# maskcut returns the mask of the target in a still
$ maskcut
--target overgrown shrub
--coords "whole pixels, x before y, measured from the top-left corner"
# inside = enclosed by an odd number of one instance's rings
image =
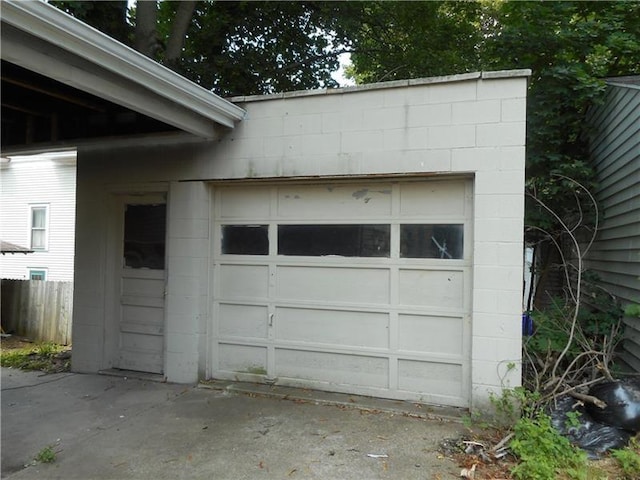
[[[519,463],[512,469],[513,476],[518,480],[548,480],[558,478],[560,472],[572,479],[581,480],[587,478],[587,457],[586,453],[576,448],[552,426],[550,417],[540,411],[532,418],[523,417],[514,424],[514,438],[510,445],[513,452],[519,459]]]

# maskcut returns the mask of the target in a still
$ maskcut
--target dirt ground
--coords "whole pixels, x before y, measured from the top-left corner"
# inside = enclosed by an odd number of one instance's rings
[[[58,373],[70,371],[71,363],[71,346],[43,345],[24,337],[2,334],[0,345],[0,350],[3,354],[2,365],[17,368],[28,370],[38,370],[47,373]],[[11,359],[7,358],[6,354],[10,355],[15,351],[18,356]]]
[[[9,336],[2,336],[0,340],[0,348],[3,350],[11,350],[18,349],[35,347],[35,344],[30,340],[26,338],[11,335]]]

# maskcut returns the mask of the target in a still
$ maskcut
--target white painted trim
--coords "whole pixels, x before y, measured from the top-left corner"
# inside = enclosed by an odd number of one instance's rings
[[[246,111],[192,82],[134,50],[124,45],[56,8],[41,1],[24,1],[3,0],[2,5],[2,22],[12,26],[28,34],[41,39],[66,51],[73,55],[84,59],[125,79],[132,81],[152,93],[224,126],[233,128],[235,122],[243,119]],[[3,57],[11,50],[3,46]]]
[[[110,72],[100,72],[99,67],[82,60],[85,66],[70,65],[60,68],[61,59],[38,50],[34,46],[23,43],[18,39],[7,37],[3,38],[3,50],[8,50],[4,57],[8,60],[60,82],[74,87],[133,110],[204,138],[215,138],[215,124],[212,120],[178,104],[172,100],[163,97],[151,96],[135,82],[128,78],[122,78]]]
[[[28,242],[29,248],[35,252],[49,252],[50,216],[50,203],[30,203],[28,213],[29,217],[28,222]],[[45,208],[45,223],[44,230],[45,234],[44,239],[44,248],[35,248],[33,245],[33,211],[36,209],[41,209]]]
[[[12,155],[8,156],[9,160],[10,161],[22,163],[49,162],[55,162],[58,164],[63,164],[76,165],[77,161],[75,149],[72,151],[66,150],[65,151],[47,152],[39,154],[27,155]]]
[[[31,280],[32,280],[31,276],[32,272],[36,272],[36,271],[45,273],[44,274],[44,278],[43,279],[45,282],[48,278],[49,273],[48,272],[48,268],[46,267],[36,267],[29,266],[27,269],[26,279]]]
[[[511,70],[479,72],[475,72],[443,76],[391,81],[374,83],[337,88],[324,88],[320,89],[283,92],[272,94],[241,96],[237,96],[229,98],[230,101],[239,103],[279,99],[305,97],[329,95],[337,95],[347,93],[359,92],[416,86],[436,84],[461,82],[482,79],[495,79],[525,77],[531,77],[531,69],[520,69],[518,70]]]
[[[201,143],[203,139],[185,131],[176,131],[178,132],[132,135],[107,137],[87,139],[86,140],[39,143],[35,145],[21,145],[9,148],[2,152],[9,162],[1,162],[0,168],[6,168],[9,164],[11,158],[18,156],[31,155],[55,152],[65,152],[71,149],[84,151],[92,149],[99,149],[107,145],[110,150],[132,147],[157,147],[163,145],[167,145],[174,146],[180,144],[184,145],[197,143]]]

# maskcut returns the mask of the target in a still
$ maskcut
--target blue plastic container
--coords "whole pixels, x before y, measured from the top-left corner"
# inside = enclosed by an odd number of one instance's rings
[[[525,336],[529,336],[533,335],[534,331],[534,324],[533,319],[529,313],[530,312],[526,312],[522,314],[522,335]]]

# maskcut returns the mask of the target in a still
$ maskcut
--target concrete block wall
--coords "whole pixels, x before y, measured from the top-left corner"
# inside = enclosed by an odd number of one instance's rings
[[[76,226],[75,247],[73,317],[72,340],[73,347],[72,370],[78,372],[96,372],[104,367],[103,362],[105,309],[106,267],[106,240],[108,202],[106,192],[96,189],[92,182],[79,182],[76,191]],[[78,176],[84,176],[84,170],[79,163],[78,168]]]
[[[168,201],[167,267],[166,327],[165,375],[168,381],[189,383],[196,382],[200,376],[204,376],[204,368],[206,364],[206,344],[209,280],[209,191],[203,182],[171,182]]]

